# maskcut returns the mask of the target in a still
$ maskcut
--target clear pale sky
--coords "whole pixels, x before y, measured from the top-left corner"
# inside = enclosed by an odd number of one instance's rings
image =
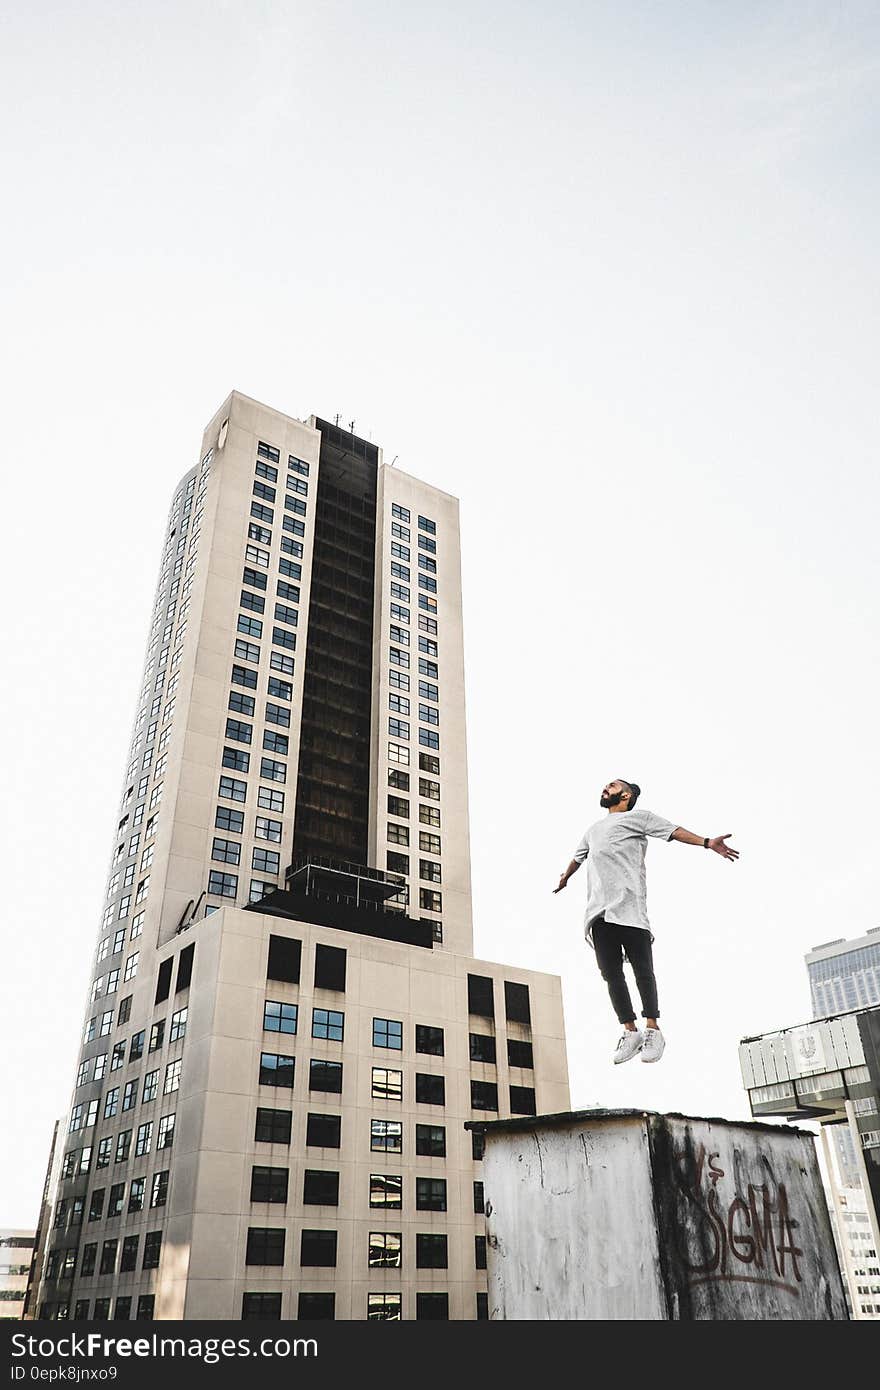
[[[2,362],[5,542],[4,936],[0,994],[5,1142],[0,1159],[0,1224],[35,1223],[53,1121],[68,1105],[166,512],[177,480],[196,460],[203,425],[233,387],[294,415],[341,413],[405,469],[461,497],[476,952],[563,976],[573,1101],[747,1116],[736,1056],[739,1037],[810,1017],[803,952],[880,923],[878,852],[877,244],[880,11],[873,3],[572,3],[227,2],[154,0],[147,7],[17,0],[0,21]],[[650,844],[648,888],[668,1052],[659,1067],[610,1067],[617,1027],[582,932],[583,876],[550,895],[610,777],[637,779],[646,806],[702,835],[734,831],[737,865],[681,845]]]

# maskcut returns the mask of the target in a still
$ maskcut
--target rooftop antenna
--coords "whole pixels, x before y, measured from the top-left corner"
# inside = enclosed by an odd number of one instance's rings
[[[340,413],[336,413],[334,419],[334,423],[336,427],[338,427],[340,418]]]
[[[353,420],[349,422],[349,428],[351,433],[353,434],[354,432],[355,421]]]
[[[399,453],[398,455],[395,455],[391,462],[390,467],[393,467],[396,462],[398,457],[399,457]]]

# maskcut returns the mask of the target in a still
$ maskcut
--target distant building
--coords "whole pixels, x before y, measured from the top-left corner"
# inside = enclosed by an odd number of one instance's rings
[[[814,1120],[820,1123],[842,1264],[855,1318],[880,1318],[880,1219],[880,1007],[876,1006],[745,1039],[740,1044],[740,1065],[753,1116],[759,1118],[780,1115],[790,1120]],[[839,1134],[843,1142],[829,1142]]]
[[[810,983],[814,1018],[819,1018],[880,1004],[880,926],[869,930],[864,936],[848,940],[841,938],[816,947],[805,956]]]
[[[12,1228],[0,1228],[0,1318],[19,1320],[22,1316],[35,1242],[35,1233],[31,1230]]]

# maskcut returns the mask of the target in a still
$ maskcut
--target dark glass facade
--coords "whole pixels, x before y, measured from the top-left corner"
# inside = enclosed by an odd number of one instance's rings
[[[320,419],[315,422],[321,433],[320,463],[315,514],[315,533],[293,845],[293,863],[323,857],[365,865],[367,861],[369,799],[373,622],[378,449],[370,443]]]

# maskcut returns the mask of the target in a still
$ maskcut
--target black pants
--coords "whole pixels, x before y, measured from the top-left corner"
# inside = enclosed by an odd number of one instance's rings
[[[592,937],[600,972],[607,984],[612,1004],[620,1023],[624,1024],[635,1020],[635,1015],[623,968],[624,953],[632,967],[641,1000],[643,1018],[658,1018],[657,986],[653,966],[651,933],[645,929],[606,922],[604,918],[600,918],[593,924]]]

